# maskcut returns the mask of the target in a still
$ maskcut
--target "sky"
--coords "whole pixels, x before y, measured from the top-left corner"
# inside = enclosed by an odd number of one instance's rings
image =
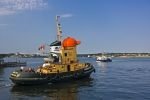
[[[18,52],[25,53],[38,53],[38,47],[43,44],[47,45],[56,40],[56,27],[55,16],[57,15],[61,16],[61,22],[63,34],[63,39],[69,36],[81,41],[81,43],[78,47],[78,53],[93,53],[108,52],[115,53],[120,52],[125,53],[130,52],[130,53],[134,52],[138,53],[139,52],[150,52],[150,0],[0,0],[0,53],[14,53]]]

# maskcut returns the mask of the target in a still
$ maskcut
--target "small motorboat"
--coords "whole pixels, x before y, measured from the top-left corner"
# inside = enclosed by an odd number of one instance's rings
[[[101,56],[103,57],[98,56],[96,60],[96,62],[112,62],[112,61],[111,57]]]

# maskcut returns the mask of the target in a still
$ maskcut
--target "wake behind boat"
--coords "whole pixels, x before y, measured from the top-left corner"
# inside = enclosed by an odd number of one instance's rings
[[[95,69],[92,64],[88,63],[82,63],[78,61],[77,56],[77,52],[76,48],[80,43],[80,41],[78,41],[75,39],[71,37],[68,37],[63,40],[61,40],[61,33],[62,33],[60,24],[58,21],[58,16],[56,20],[57,24],[57,40],[50,44],[50,53],[48,58],[45,58],[45,63],[37,68],[36,70],[31,68],[23,67],[20,68],[22,69],[16,70],[10,75],[10,79],[11,79],[13,83],[23,85],[27,85],[42,84],[46,84],[50,83],[63,81],[70,80],[75,80],[88,77],[92,74],[91,73],[95,71]]]

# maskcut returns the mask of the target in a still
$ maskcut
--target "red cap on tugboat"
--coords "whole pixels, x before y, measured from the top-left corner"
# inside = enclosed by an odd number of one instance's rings
[[[66,37],[68,38],[64,39],[62,43],[63,47],[73,47],[81,43],[82,42],[78,41],[75,39],[71,37]]]

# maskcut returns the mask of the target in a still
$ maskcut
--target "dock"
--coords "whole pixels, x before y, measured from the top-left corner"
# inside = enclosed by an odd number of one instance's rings
[[[1,59],[0,62],[0,67],[15,67],[26,66],[28,64],[25,62],[3,62],[5,61]]]

